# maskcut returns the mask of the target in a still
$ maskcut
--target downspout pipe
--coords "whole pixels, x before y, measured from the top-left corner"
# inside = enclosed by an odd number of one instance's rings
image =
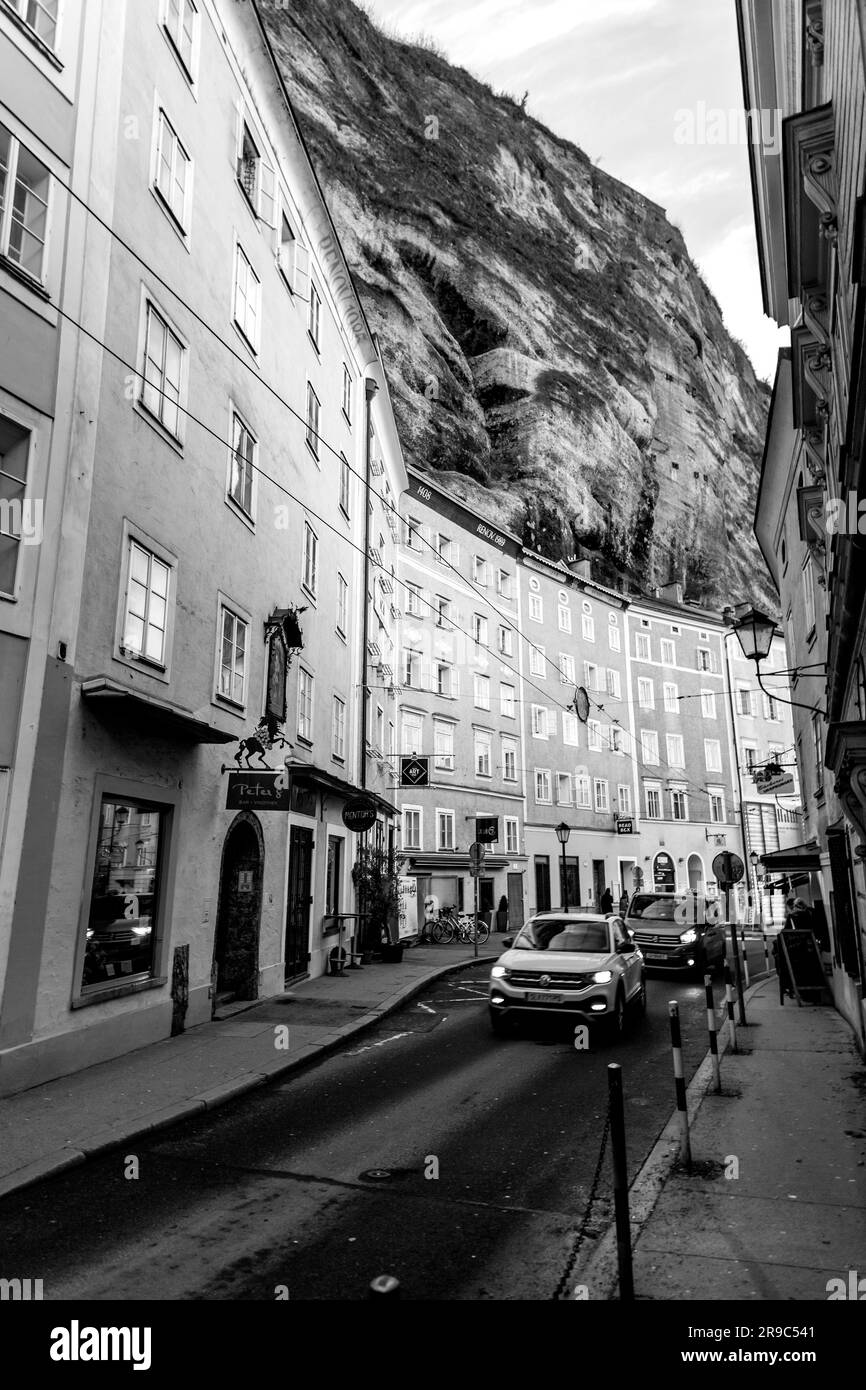
[[[370,518],[372,416],[371,407],[373,399],[378,390],[378,383],[368,376],[365,380],[365,472],[364,495],[364,552],[362,608],[362,666],[360,727],[360,769],[359,780],[362,791],[367,789],[367,733],[369,698],[368,673],[369,598],[370,582]]]

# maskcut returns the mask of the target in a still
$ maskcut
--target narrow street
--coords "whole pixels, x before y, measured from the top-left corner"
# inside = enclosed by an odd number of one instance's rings
[[[131,1154],[118,1152],[6,1201],[3,1211],[4,1244],[25,1268],[40,1271],[47,1299],[142,1299],[273,1300],[282,1285],[292,1300],[362,1299],[376,1274],[394,1274],[406,1299],[550,1299],[565,1265],[575,1224],[584,1209],[597,1160],[606,1102],[606,1064],[614,1059],[623,1065],[630,1175],[637,1171],[672,1111],[674,1099],[666,1001],[679,1000],[689,1078],[706,1051],[704,990],[697,982],[651,977],[647,1013],[620,1044],[600,1038],[587,1053],[574,1050],[571,1025],[544,1020],[503,1041],[491,1037],[486,1016],[487,964],[441,980],[343,1050],[284,1084],[269,1086],[201,1121],[184,1124],[135,1147],[139,1177],[127,1177]],[[610,1161],[607,1155],[589,1232],[601,1233],[611,1218]],[[277,1000],[255,1011],[286,1017]],[[751,944],[752,967],[758,969],[759,942]]]

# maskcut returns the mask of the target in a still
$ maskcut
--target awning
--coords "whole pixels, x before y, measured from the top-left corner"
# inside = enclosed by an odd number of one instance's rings
[[[121,722],[126,732],[138,732],[186,742],[221,744],[238,742],[239,735],[236,731],[228,732],[194,716],[191,712],[153,695],[101,676],[85,680],[81,689],[82,697],[94,713],[110,721]]]
[[[820,867],[820,851],[816,840],[808,843],[766,853],[760,856],[760,861],[770,872],[801,872],[818,871]]]
[[[368,789],[363,790],[354,784],[336,776],[329,771],[316,765],[295,759],[286,760],[286,765],[293,779],[301,783],[306,782],[348,799],[363,796],[368,798],[383,814],[391,816],[398,814],[397,808],[376,792]]]

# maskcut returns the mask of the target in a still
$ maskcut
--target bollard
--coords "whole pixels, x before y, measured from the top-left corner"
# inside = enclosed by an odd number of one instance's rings
[[[770,967],[768,943],[766,933],[762,930],[761,934],[762,938],[763,950],[765,962],[765,970],[768,977],[771,972]]]
[[[707,1012],[707,1020],[710,1050],[712,1061],[714,1084],[713,1088],[716,1094],[721,1093],[721,1084],[715,1010],[712,986],[712,978],[711,974],[705,974],[704,978]]]
[[[683,1066],[678,1001],[669,1001],[670,1026],[677,1106],[681,1135],[681,1157],[686,1167],[690,1172],[692,1160],[690,1142],[686,1094]]]
[[[745,930],[741,930],[741,941],[745,988],[748,988],[750,984],[750,973],[748,960],[746,939]]]
[[[733,985],[730,967],[725,959],[724,970],[727,1014],[729,1030],[731,1041],[731,1051],[736,1054],[738,1050],[737,1041],[736,1026],[734,1016]]]
[[[620,1301],[634,1302],[634,1291],[630,1226],[622,1077],[622,1068],[620,1064],[613,1063],[608,1065],[610,1131],[614,1184],[615,1217],[619,1279]]]
[[[397,1298],[401,1297],[399,1281],[392,1275],[381,1275],[373,1279],[368,1289],[368,1298],[383,1296]]]
[[[742,1027],[746,1025],[745,1009],[743,993],[742,968],[738,946],[735,923],[731,923],[731,940],[734,958],[735,977],[738,1007],[739,1023]]]

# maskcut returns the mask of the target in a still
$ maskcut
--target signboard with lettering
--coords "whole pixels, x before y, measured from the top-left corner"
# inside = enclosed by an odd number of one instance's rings
[[[780,1002],[784,1004],[784,989],[787,983],[792,989],[799,1004],[801,994],[822,993],[827,984],[815,934],[810,930],[784,928],[777,937],[780,993]]]
[[[342,819],[345,826],[356,833],[364,833],[372,827],[377,818],[377,811],[376,804],[368,797],[361,796],[350,799],[345,805],[342,812]]]
[[[475,838],[476,842],[485,843],[491,843],[497,841],[499,837],[498,824],[498,817],[476,817],[476,825]]]
[[[422,479],[413,475],[410,470],[408,493],[433,508],[440,514],[450,518],[485,542],[497,548],[501,553],[516,556],[519,551],[519,543],[516,538],[502,532],[486,523],[455,499],[440,491],[426,479]]]
[[[226,802],[226,809],[266,811],[288,811],[290,807],[290,795],[286,771],[249,771],[229,772]]]
[[[413,877],[401,876],[398,881],[398,939],[404,939],[418,934],[418,888],[417,879]]]
[[[657,891],[674,891],[676,883],[675,865],[671,856],[664,852],[660,852],[655,857],[653,869],[654,884]]]
[[[619,835],[629,835],[635,833],[633,818],[620,816],[616,822],[616,833]]]
[[[429,757],[418,755],[400,756],[400,786],[407,786],[420,787],[429,785]]]
[[[776,793],[794,789],[794,779],[792,774],[781,767],[768,767],[762,768],[755,768],[752,773],[756,791],[760,793]]]

